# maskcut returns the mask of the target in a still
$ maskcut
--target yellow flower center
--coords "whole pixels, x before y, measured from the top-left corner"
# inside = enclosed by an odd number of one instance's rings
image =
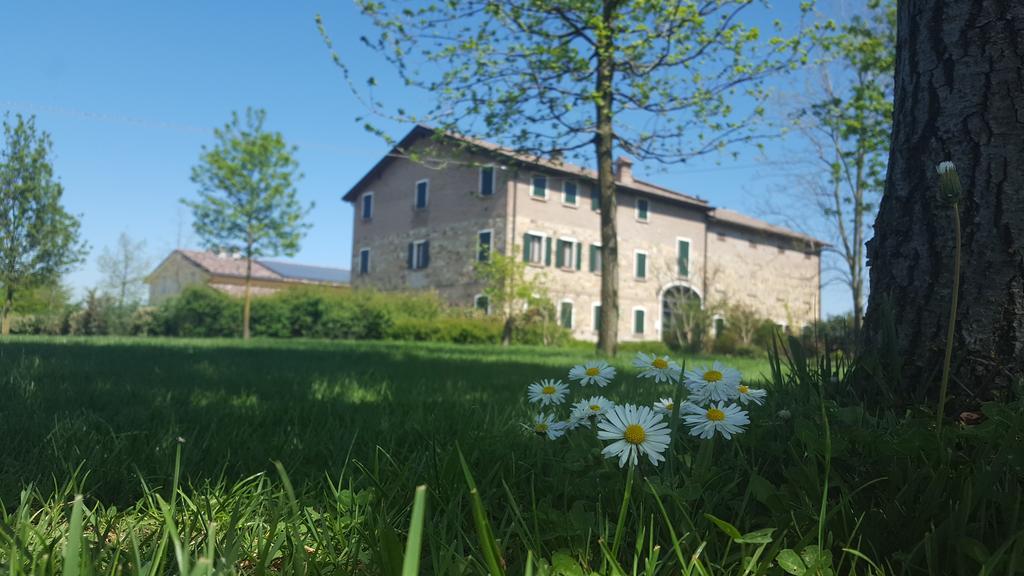
[[[668,361],[662,358],[655,358],[652,363],[653,367],[660,369],[664,369],[668,367]]]
[[[538,434],[546,434],[548,429],[548,424],[544,423],[539,423],[535,425],[535,432]]]
[[[708,382],[717,382],[723,379],[723,374],[719,371],[715,370],[711,370],[704,373],[704,380]]]
[[[587,376],[591,377],[598,376],[600,373],[600,369],[596,367],[590,367],[592,368],[587,368],[585,372]]]
[[[557,389],[553,386],[549,385],[546,386],[544,386],[542,390],[543,394],[547,395],[551,395],[555,393]]]
[[[738,389],[740,394],[747,394],[749,391],[749,387],[745,385],[740,385]]]
[[[665,404],[665,409],[668,411],[672,411],[674,408],[674,403],[670,402]]]
[[[643,443],[646,437],[646,433],[643,427],[637,424],[629,424],[624,431],[624,439],[629,443],[636,445]]]
[[[726,418],[724,412],[720,410],[715,408],[707,409],[706,415],[707,419],[711,421],[722,421]]]
[[[597,412],[601,411],[602,407],[597,404],[593,404],[588,407],[592,410],[592,411]]]

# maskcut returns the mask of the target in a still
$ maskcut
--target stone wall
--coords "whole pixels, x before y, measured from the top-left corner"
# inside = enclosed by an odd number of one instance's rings
[[[206,284],[211,276],[177,252],[171,254],[146,280],[149,286],[149,305],[158,306],[167,300],[180,294],[188,285]]]
[[[781,325],[801,327],[820,317],[820,255],[799,241],[715,221],[708,230],[708,271],[707,280],[708,302],[714,304],[738,303],[754,309],[763,317]]]
[[[402,290],[433,289],[453,305],[472,306],[481,286],[476,282],[473,268],[477,252],[479,231],[492,230],[493,250],[504,250],[506,233],[507,171],[495,166],[495,190],[492,196],[484,197],[479,194],[479,165],[489,161],[481,156],[460,155],[457,162],[431,162],[433,150],[422,142],[412,149],[423,156],[416,161],[403,158],[393,160],[386,170],[366,186],[355,203],[352,278],[353,287],[372,287],[383,290]],[[409,243],[423,240],[429,241],[430,262],[424,270],[410,270],[408,264]],[[427,208],[415,208],[416,183],[422,180],[429,181]],[[368,221],[361,218],[361,197],[372,192],[374,199],[373,217]],[[370,269],[368,274],[360,274],[360,250],[370,249]]]

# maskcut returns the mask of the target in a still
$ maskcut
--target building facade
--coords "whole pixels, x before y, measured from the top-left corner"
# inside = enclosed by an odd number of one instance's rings
[[[233,296],[243,296],[245,287],[246,267],[245,260],[229,254],[183,250],[174,250],[144,279],[149,287],[149,305],[157,306],[181,293],[185,288],[195,285],[204,285]],[[287,287],[315,285],[347,290],[349,282],[349,270],[314,266],[269,260],[254,260],[252,264],[251,283],[251,293],[255,296],[269,295]]]
[[[528,263],[527,274],[541,274],[561,321],[578,339],[596,339],[600,309],[600,217],[595,172],[558,161],[525,157],[484,142],[449,135],[439,136],[426,127],[416,127],[343,197],[355,207],[351,285],[388,290],[433,289],[453,305],[487,307],[473,269],[476,261],[488,255],[480,246],[506,254],[512,249]],[[727,210],[715,209],[707,201],[634,179],[630,162],[620,158],[616,164],[620,282],[620,340],[661,340],[668,313],[680,298],[698,298],[704,304],[741,303],[781,325],[802,326],[820,317],[820,253],[824,244],[814,238]]]

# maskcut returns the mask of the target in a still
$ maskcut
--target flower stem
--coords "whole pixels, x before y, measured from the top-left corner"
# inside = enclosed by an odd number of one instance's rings
[[[958,202],[953,202],[955,243],[953,286],[943,368],[942,378],[940,388],[936,425],[937,433],[941,434],[947,398],[956,321],[960,280],[961,256],[961,227]]]

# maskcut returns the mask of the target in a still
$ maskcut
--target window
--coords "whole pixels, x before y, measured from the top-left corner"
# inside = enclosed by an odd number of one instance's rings
[[[359,273],[362,275],[368,274],[370,267],[370,249],[366,248],[360,249],[359,260]]]
[[[636,308],[632,311],[634,316],[633,323],[633,331],[635,335],[643,335],[645,331],[645,318],[646,314],[644,308]]]
[[[646,279],[646,270],[647,256],[646,252],[637,250],[635,253],[635,266],[634,275],[636,279],[641,280]]]
[[[425,240],[411,242],[409,245],[408,260],[408,268],[414,270],[423,269],[429,267],[429,241]]]
[[[485,166],[480,168],[480,175],[479,192],[481,196],[491,196],[494,194],[495,174],[493,166]]]
[[[560,307],[560,314],[559,316],[560,324],[563,328],[572,329],[574,325],[574,317],[573,302],[566,300],[561,302]]]
[[[563,184],[563,203],[572,206],[577,206],[577,185],[576,181],[570,180],[566,180]]]
[[[600,193],[597,187],[593,185],[589,185],[589,193],[591,201],[591,209],[596,212],[600,212]]]
[[[595,303],[592,307],[592,322],[593,328],[595,332],[600,331],[601,327],[601,311],[602,307],[599,303]]]
[[[679,277],[688,277],[689,275],[690,240],[682,238],[677,238],[677,269]]]
[[[649,200],[642,198],[637,198],[636,203],[636,213],[635,215],[637,220],[644,222],[648,221],[649,217]]]
[[[477,260],[480,262],[484,262],[489,261],[492,244],[492,230],[483,230],[478,233],[477,252]]]
[[[572,239],[558,239],[556,246],[556,267],[567,270],[580,269],[581,252],[579,243]]]
[[[477,294],[474,299],[474,307],[479,310],[483,311],[484,314],[490,314],[489,303],[489,299],[486,295],[482,294]]]
[[[524,262],[535,264],[550,264],[551,243],[549,238],[537,233],[525,233],[523,242],[524,250]]]
[[[373,211],[373,192],[367,192],[362,196],[361,217],[364,220],[368,220],[372,219]]]
[[[547,180],[546,176],[538,175],[532,177],[532,187],[531,196],[535,198],[546,199],[547,197]]]
[[[593,244],[590,246],[589,261],[589,272],[601,274],[602,262],[601,244]]]
[[[716,315],[714,318],[714,333],[715,337],[721,336],[724,333],[726,324],[724,318]]]
[[[421,180],[416,183],[415,194],[415,205],[416,209],[425,209],[428,203],[429,187],[429,180]]]

